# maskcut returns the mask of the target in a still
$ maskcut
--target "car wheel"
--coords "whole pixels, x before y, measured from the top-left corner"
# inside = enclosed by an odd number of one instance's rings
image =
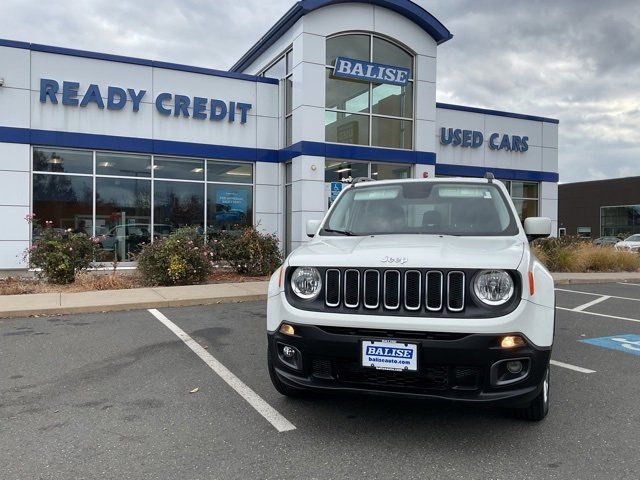
[[[526,407],[514,409],[514,412],[517,418],[532,421],[540,421],[544,419],[548,413],[549,409],[549,394],[550,372],[549,367],[547,367],[546,375],[542,383],[542,389],[536,398]]]
[[[276,390],[282,395],[294,398],[300,397],[304,395],[305,391],[297,388],[291,387],[282,382],[275,371],[273,363],[271,348],[269,346],[268,353],[268,369],[270,378],[273,385]]]

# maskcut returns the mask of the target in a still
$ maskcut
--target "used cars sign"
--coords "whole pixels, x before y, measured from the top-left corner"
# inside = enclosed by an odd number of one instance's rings
[[[391,84],[401,86],[406,86],[410,75],[410,70],[406,68],[375,63],[343,57],[337,57],[333,72],[333,77],[345,77],[370,82]]]

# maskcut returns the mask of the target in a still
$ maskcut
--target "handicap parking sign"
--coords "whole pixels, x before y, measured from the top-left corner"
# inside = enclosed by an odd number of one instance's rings
[[[337,197],[341,192],[343,188],[343,183],[341,182],[331,182],[330,185],[330,191],[329,206],[331,206]]]
[[[632,334],[625,334],[623,335],[619,335],[580,340],[582,342],[602,347],[625,352],[640,356],[640,335]]]

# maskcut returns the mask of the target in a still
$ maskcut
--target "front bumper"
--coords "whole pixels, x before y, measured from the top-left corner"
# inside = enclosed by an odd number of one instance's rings
[[[526,404],[538,395],[550,359],[551,347],[538,347],[529,342],[522,346],[509,349],[500,348],[500,336],[493,334],[438,333],[403,331],[375,330],[294,324],[296,335],[286,335],[277,331],[268,333],[269,350],[275,373],[282,382],[292,387],[325,392],[358,392],[498,404],[508,406],[520,406]],[[418,344],[418,372],[375,370],[361,367],[361,341],[366,340],[391,339]],[[495,373],[499,367],[494,367],[492,376],[492,365],[506,359],[521,359],[527,367],[528,374],[522,379],[506,385],[496,385]],[[284,361],[279,353],[284,345],[294,347],[301,354],[299,369],[293,368]]]

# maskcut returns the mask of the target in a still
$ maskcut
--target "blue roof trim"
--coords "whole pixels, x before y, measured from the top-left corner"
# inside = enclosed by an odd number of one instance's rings
[[[470,177],[483,177],[488,172],[493,173],[496,178],[501,179],[527,181],[540,181],[557,183],[559,180],[559,174],[554,172],[537,171],[484,167],[462,165],[442,164],[436,163],[435,170],[436,175],[444,175]]]
[[[487,172],[491,172],[498,178],[511,180],[557,182],[559,178],[558,173],[552,172],[536,171],[444,164],[435,164],[435,153],[382,148],[332,144],[317,142],[300,142],[281,150],[240,147],[128,137],[53,131],[8,127],[0,127],[0,142],[117,151],[163,155],[175,155],[191,157],[281,163],[302,155],[307,155],[357,160],[382,161],[392,163],[409,163],[435,165],[436,175],[445,175],[475,177],[483,177]]]
[[[192,157],[252,161],[259,161],[277,163],[279,159],[277,150],[262,149],[184,142],[157,140],[143,138],[40,130],[8,127],[0,127],[0,142],[75,148],[80,148],[164,155],[175,155]]]
[[[230,72],[240,72],[244,70],[251,64],[271,46],[303,16],[315,10],[326,6],[344,3],[362,3],[371,4],[389,9],[407,18],[415,23],[425,31],[439,44],[440,44],[454,37],[447,28],[426,10],[409,0],[300,0],[277,21],[275,25],[232,66]]]
[[[158,68],[180,71],[241,80],[264,83],[277,85],[280,82],[276,79],[256,76],[240,73],[172,63],[118,55],[95,52],[38,44],[33,44],[17,41],[0,39],[0,46],[24,49],[34,51],[108,61]]]
[[[550,118],[502,111],[458,105],[436,102],[436,108],[438,108],[469,112],[476,113],[520,119],[557,124],[559,124],[559,119]]]
[[[301,155],[328,157],[355,160],[381,161],[391,163],[412,163],[434,165],[436,156],[434,152],[422,152],[409,150],[339,144],[306,141],[302,141],[279,151],[279,161],[284,162]]]

